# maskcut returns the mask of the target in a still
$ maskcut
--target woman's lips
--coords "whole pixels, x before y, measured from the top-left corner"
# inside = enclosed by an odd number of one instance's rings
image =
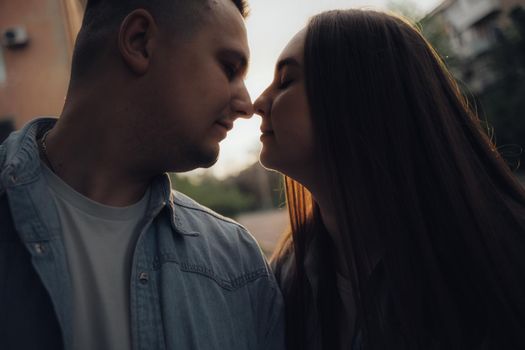
[[[261,133],[260,139],[261,141],[266,138],[269,138],[274,136],[274,134],[273,130],[261,130],[262,134]]]
[[[273,129],[267,126],[262,126],[261,125],[260,130],[262,134],[271,133],[273,134]]]

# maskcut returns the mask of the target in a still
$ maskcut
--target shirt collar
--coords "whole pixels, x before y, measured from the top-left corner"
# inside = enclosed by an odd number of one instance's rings
[[[6,149],[6,160],[0,176],[6,188],[32,182],[39,177],[41,172],[40,163],[39,147],[37,142],[38,136],[42,134],[47,130],[53,127],[58,119],[55,117],[46,117],[33,120],[20,130],[15,132],[5,141],[4,145]],[[158,214],[165,208],[167,209],[171,226],[173,230],[184,236],[199,236],[199,233],[191,229],[182,212],[184,209],[176,205],[176,192],[171,190],[171,182],[167,172],[154,178],[152,182],[150,202],[148,206],[148,216]]]
[[[172,189],[170,177],[167,173],[163,174],[158,176],[152,181],[152,195],[150,204],[153,214],[161,211],[164,207],[167,211],[172,229],[183,236],[199,236],[199,232],[192,230],[182,211],[189,210],[177,205],[176,200],[177,192]]]
[[[56,122],[58,118],[39,118],[30,122],[22,129],[11,134],[4,143],[6,151],[6,156],[5,163],[2,170],[1,177],[3,182],[6,187],[11,187],[34,182],[40,175],[40,162],[39,147],[37,141],[38,136],[42,134],[45,130],[51,129]]]

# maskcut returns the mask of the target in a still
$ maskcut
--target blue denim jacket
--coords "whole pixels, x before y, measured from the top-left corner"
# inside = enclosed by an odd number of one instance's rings
[[[284,349],[283,300],[274,278],[255,240],[242,226],[211,211],[178,192],[172,191],[166,174],[155,179],[152,185],[152,193],[143,229],[135,247],[131,271],[130,291],[131,328],[133,349]],[[59,218],[42,174],[36,138],[44,130],[53,126],[57,119],[45,118],[35,120],[19,131],[12,134],[0,147],[0,311],[0,349],[44,348],[45,344],[62,344],[65,349],[71,348],[72,290]],[[54,334],[61,339],[49,339]],[[31,334],[38,339],[30,340]]]

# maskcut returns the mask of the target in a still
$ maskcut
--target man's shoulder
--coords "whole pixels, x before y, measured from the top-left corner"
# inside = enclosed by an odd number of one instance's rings
[[[272,279],[269,267],[263,253],[255,239],[243,226],[231,219],[223,216],[200,204],[183,194],[172,190],[172,197],[175,226],[187,235],[194,236],[186,240],[179,256],[185,263],[185,269],[198,268],[200,274],[210,274],[215,280],[218,276],[222,284],[226,283],[226,287],[235,289],[249,282],[261,278]]]
[[[172,194],[173,202],[178,209],[185,211],[189,214],[199,215],[199,218],[208,221],[212,222],[216,222],[219,224],[232,229],[237,229],[246,230],[244,227],[232,219],[224,216],[201,204],[196,201],[190,197],[182,193],[172,189]]]
[[[232,250],[236,250],[243,249],[252,254],[256,251],[258,256],[262,254],[258,244],[255,239],[246,228],[234,220],[217,213],[211,209],[197,202],[191,198],[177,191],[172,190],[172,196],[174,207],[174,218],[176,225],[191,235],[194,234],[209,242],[213,242],[212,248]]]
[[[27,169],[26,165],[32,162],[35,158],[38,159],[38,149],[36,145],[36,137],[40,130],[52,127],[56,122],[57,118],[47,117],[39,117],[29,122],[22,128],[11,133],[0,145],[0,176],[0,180],[6,181],[5,175],[7,175],[4,171],[8,168],[24,174]],[[2,181],[0,181],[0,194],[2,191]]]

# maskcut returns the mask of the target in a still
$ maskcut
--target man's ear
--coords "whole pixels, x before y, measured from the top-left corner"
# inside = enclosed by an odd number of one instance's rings
[[[153,49],[157,33],[157,26],[153,18],[149,12],[143,9],[136,9],[127,15],[121,24],[118,37],[118,47],[122,58],[131,71],[139,75],[145,74],[149,67],[151,54]]]

